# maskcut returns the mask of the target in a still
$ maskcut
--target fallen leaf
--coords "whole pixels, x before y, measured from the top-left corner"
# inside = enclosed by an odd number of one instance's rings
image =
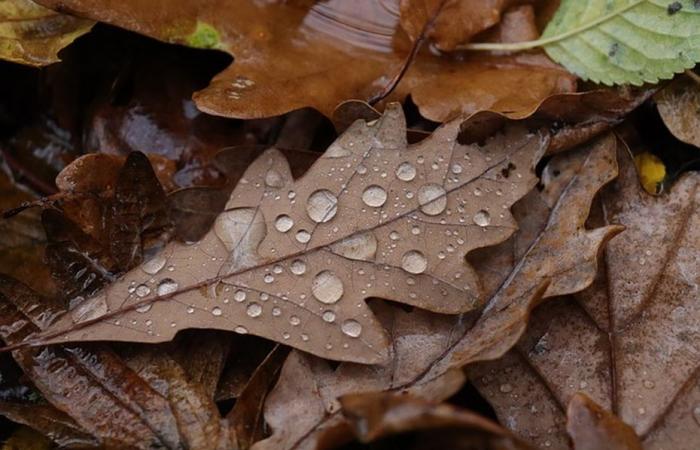
[[[548,142],[544,136],[516,128],[494,137],[483,146],[462,146],[455,141],[459,121],[451,122],[417,145],[407,147],[404,117],[399,105],[392,105],[380,120],[371,124],[358,122],[340,137],[299,181],[293,180],[283,155],[272,149],[253,162],[210,232],[200,241],[190,245],[171,242],[162,252],[87,301],[84,308],[92,312],[82,317],[67,315],[55,323],[43,336],[60,342],[100,340],[159,342],[170,340],[178,330],[192,327],[230,330],[258,335],[328,358],[369,363],[387,358],[387,338],[364,301],[368,297],[379,297],[451,315],[479,308],[483,302],[473,270],[463,259],[467,251],[504,241],[516,228],[507,209],[536,183],[533,166]]]
[[[98,440],[100,445],[110,448],[152,448],[158,446],[177,448],[181,446],[200,448],[217,448],[206,443],[227,439],[225,424],[220,422],[213,402],[202,395],[199,386],[191,384],[177,364],[165,354],[154,355],[150,350],[134,353],[125,361],[112,351],[102,347],[53,346],[49,348],[15,350],[12,355],[46,400],[58,409],[67,413],[85,432]],[[45,328],[63,312],[61,305],[47,298],[41,298],[29,288],[9,278],[0,277],[1,336],[6,343],[17,342],[29,334]],[[90,408],[85,407],[85,399],[90,399]]]
[[[51,441],[27,427],[20,427],[12,433],[12,435],[2,444],[2,450],[50,450],[52,446]]]
[[[0,23],[3,29],[3,35],[0,41],[0,58],[14,62],[36,66],[43,66],[59,61],[57,53],[71,42],[91,29],[94,22],[58,13],[43,7],[30,0],[5,0],[0,7]]]
[[[504,359],[483,365],[472,377],[473,382],[494,407],[501,421],[518,434],[541,445],[548,441],[555,448],[565,446],[564,421],[565,406],[577,391],[584,392],[596,402],[634,428],[645,449],[696,449],[700,444],[697,433],[700,397],[697,387],[698,311],[696,306],[698,279],[698,186],[700,179],[695,173],[685,174],[668,193],[658,197],[649,196],[639,186],[631,156],[620,151],[621,177],[601,194],[602,207],[598,220],[621,223],[627,230],[610,242],[605,253],[605,269],[590,289],[572,299],[564,298],[544,305],[534,313],[531,328],[516,348]]]
[[[655,97],[658,110],[664,122],[668,128],[679,140],[700,148],[700,78],[688,77],[679,77],[661,90]]]
[[[641,444],[633,429],[602,408],[585,395],[580,393],[574,395],[569,403],[567,410],[567,431],[573,440],[573,449],[578,450],[642,450]]]
[[[596,192],[617,173],[614,161],[614,137],[610,137],[577,153],[578,170],[569,174],[563,188],[552,195],[552,210],[543,216],[544,224],[530,236],[527,246],[518,253],[506,273],[499,274],[502,286],[493,288],[491,298],[483,312],[453,318],[416,310],[409,312],[383,305],[377,314],[392,338],[391,360],[383,365],[365,366],[343,362],[333,371],[324,360],[293,352],[283,367],[280,379],[265,405],[265,418],[273,432],[271,437],[256,444],[254,450],[314,448],[325,433],[334,431],[336,440],[347,435],[347,424],[339,414],[338,398],[346,394],[388,391],[408,392],[432,401],[440,401],[448,398],[463,381],[461,367],[481,360],[497,358],[508,351],[524,331],[529,313],[548,288],[553,292],[565,292],[583,289],[593,280],[598,249],[610,236],[619,231],[619,227],[606,227],[588,231],[583,226],[589,206]],[[561,264],[563,254],[572,257],[567,263]],[[551,249],[566,246],[565,250],[555,253]]]
[[[437,404],[406,396],[386,394],[358,394],[346,396],[340,399],[344,415],[350,419],[356,436],[361,443],[373,443],[373,448],[399,448],[419,450],[439,448],[497,450],[527,450],[532,448],[495,423],[467,410],[463,410],[447,404]],[[407,437],[403,443],[400,439],[404,433]]]
[[[16,448],[20,450],[28,448],[28,442],[34,441],[41,442],[46,440],[48,444],[47,448],[51,448],[51,441],[68,448],[87,448],[97,446],[98,442],[87,433],[66,414],[50,405],[42,404],[27,404],[0,402],[0,414],[16,422],[32,428],[31,433],[27,433],[24,428],[20,428],[5,445],[11,449]],[[31,441],[20,440],[16,447],[9,446],[18,432],[19,432]]]
[[[347,99],[375,100],[386,95],[394,80],[401,80],[389,99],[402,99],[410,93],[424,116],[434,121],[444,121],[459,114],[488,109],[515,115],[530,110],[545,97],[557,93],[575,90],[575,79],[541,54],[489,57],[438,56],[422,51],[402,78],[403,70],[412,48],[411,40],[399,29],[399,1],[366,0],[349,3],[337,0],[328,2],[264,2],[216,0],[205,4],[193,3],[177,8],[132,1],[113,3],[108,7],[96,0],[40,0],[43,5],[120,26],[165,41],[223,50],[235,56],[235,63],[214,78],[209,87],[195,94],[194,98],[199,108],[212,114],[247,119],[277,115],[305,107],[312,107],[329,117],[337,105]]]

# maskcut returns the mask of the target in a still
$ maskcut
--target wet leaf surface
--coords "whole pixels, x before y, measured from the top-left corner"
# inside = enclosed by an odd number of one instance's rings
[[[694,300],[697,296],[697,193],[697,174],[686,174],[665,196],[653,197],[644,192],[637,182],[633,163],[628,155],[621,151],[618,157],[622,168],[619,180],[601,195],[603,212],[598,220],[621,223],[627,230],[611,241],[606,250],[604,270],[590,289],[572,299],[561,299],[541,307],[535,314],[532,328],[518,345],[506,358],[483,366],[474,376],[477,386],[495,408],[500,418],[522,436],[539,443],[561,446],[566,442],[563,431],[565,406],[577,391],[584,392],[604,409],[613,412],[640,436],[646,449],[665,448],[691,449],[697,447],[697,394],[695,390],[697,373]]]

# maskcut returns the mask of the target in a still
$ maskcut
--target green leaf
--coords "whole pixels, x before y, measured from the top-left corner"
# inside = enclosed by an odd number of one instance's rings
[[[542,47],[550,57],[583,79],[609,85],[655,83],[660,80],[672,78],[674,74],[693,67],[700,59],[700,0],[562,0],[559,8],[539,40],[511,43],[469,43],[458,48],[464,50],[516,51]]]
[[[549,56],[583,79],[605,84],[627,84],[640,85],[646,82],[655,83],[663,79],[672,78],[674,74],[694,66],[700,59],[700,1],[694,0],[672,1],[666,0],[563,0],[557,12],[546,28],[542,36],[543,41],[553,40],[543,47]]]

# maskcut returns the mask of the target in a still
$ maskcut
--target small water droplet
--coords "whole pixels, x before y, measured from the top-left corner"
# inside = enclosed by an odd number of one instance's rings
[[[277,264],[274,266],[273,267],[273,272],[276,274],[280,274],[283,272],[283,268],[281,265]]]
[[[137,296],[142,298],[150,294],[151,290],[148,286],[144,284],[140,284],[135,288],[135,292]]]
[[[145,325],[149,327],[152,326],[153,322],[151,319],[147,319],[145,322]]]
[[[398,167],[395,172],[397,177],[399,180],[408,182],[414,179],[416,175],[416,169],[411,163],[407,162],[402,162]]]
[[[343,284],[341,279],[331,271],[326,270],[317,274],[314,278],[311,289],[315,298],[321,302],[327,304],[332,304],[337,302],[342,297],[344,290]]]
[[[489,225],[491,220],[491,216],[488,212],[484,210],[480,210],[474,215],[473,219],[474,223],[478,225],[478,226],[485,227]]]
[[[427,266],[427,260],[424,255],[420,252],[416,250],[412,250],[405,253],[402,258],[402,268],[406,271],[413,274],[418,274],[422,273],[426,270]]]
[[[269,284],[273,282],[274,281],[274,277],[272,274],[268,273],[264,275],[263,279],[265,283]]]
[[[189,305],[186,309],[186,311],[189,315],[190,314],[194,313],[195,309],[194,307],[190,306]]]
[[[239,334],[247,334],[248,332],[248,331],[245,327],[241,326],[236,326],[233,331]]]
[[[363,191],[362,198],[363,202],[368,206],[373,207],[379,207],[383,205],[386,201],[387,197],[387,192],[381,186],[375,185],[370,185]]]
[[[350,319],[343,322],[341,326],[341,331],[348,336],[355,338],[359,337],[362,331],[362,327],[360,323],[352,319]]]
[[[211,311],[212,315],[216,316],[220,316],[222,315],[222,311],[221,308],[217,307],[213,307]]]
[[[389,236],[391,240],[393,240],[395,241],[400,239],[400,236],[398,232],[394,231],[392,231]]]
[[[242,290],[237,290],[234,294],[234,300],[237,302],[243,302],[246,298],[246,292]]]
[[[506,383],[501,385],[500,384],[499,391],[503,393],[510,393],[513,389],[513,388],[510,384]]]
[[[644,387],[648,389],[652,389],[655,387],[655,383],[653,381],[649,380],[645,380],[643,383]]]
[[[275,228],[280,232],[287,232],[293,227],[294,223],[293,219],[289,215],[282,214],[277,217],[275,221]]]
[[[168,260],[161,254],[159,254],[142,264],[141,269],[148,274],[153,275],[157,274],[161,270],[162,270]]]
[[[274,169],[269,169],[265,176],[265,182],[266,186],[274,188],[279,188],[283,187],[284,183],[284,179],[282,175],[278,171]]]
[[[306,207],[308,216],[314,221],[318,223],[328,222],[337,214],[337,197],[329,190],[322,189],[316,191],[309,196]]]
[[[301,276],[302,275],[306,272],[306,264],[303,260],[297,259],[292,262],[290,268],[291,272],[295,275]]]
[[[262,313],[262,307],[260,304],[256,303],[250,303],[247,308],[246,311],[247,315],[251,317],[257,317],[261,315]]]
[[[418,191],[418,201],[422,212],[428,215],[433,216],[441,214],[445,210],[447,203],[446,191],[443,187],[437,184],[431,183],[422,186]]]
[[[298,242],[303,243],[308,243],[311,238],[311,234],[307,231],[305,230],[301,230],[297,232],[295,237]]]
[[[306,342],[307,341],[309,340],[309,336],[306,334],[302,333],[300,336],[302,341]]]
[[[160,297],[177,291],[178,287],[178,283],[174,280],[170,278],[165,278],[161,280],[157,287],[157,293]]]
[[[271,313],[272,311],[272,315],[276,317],[280,316],[282,312],[280,308],[278,307],[273,307]]]
[[[137,313],[145,313],[149,311],[153,305],[150,303],[147,304],[143,305],[135,309]]]
[[[451,166],[451,170],[454,174],[458,174],[462,173],[463,167],[459,164],[456,163]]]
[[[336,316],[334,312],[329,310],[324,312],[323,311],[322,317],[325,322],[331,323],[335,321]]]
[[[697,424],[700,425],[700,405],[696,405],[693,409],[692,413],[693,415],[693,417]]]

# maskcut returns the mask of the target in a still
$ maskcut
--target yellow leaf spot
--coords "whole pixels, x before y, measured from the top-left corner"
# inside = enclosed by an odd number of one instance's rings
[[[666,174],[665,164],[656,156],[648,152],[644,152],[635,156],[634,160],[639,174],[641,184],[647,192],[654,195],[659,193],[661,189],[662,183],[665,178]]]

